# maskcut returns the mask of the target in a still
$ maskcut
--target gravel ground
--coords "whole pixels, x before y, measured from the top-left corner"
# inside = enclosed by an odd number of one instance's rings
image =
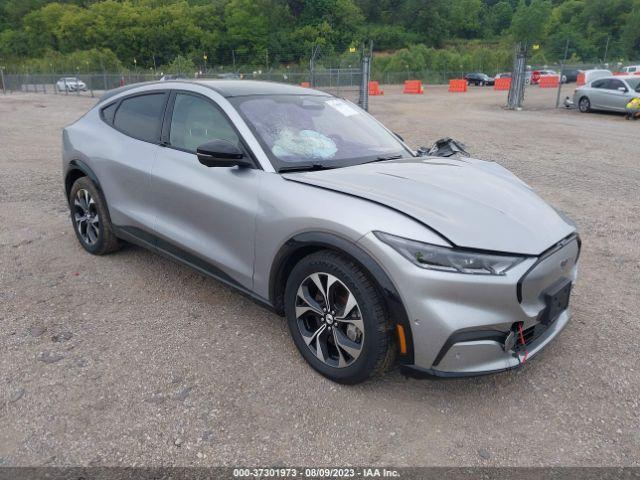
[[[574,317],[569,326],[546,350],[520,370],[485,377],[447,381],[406,379],[397,372],[352,388],[331,383],[308,368],[291,342],[283,320],[219,283],[132,245],[113,255],[98,258],[84,253],[73,235],[62,190],[60,166],[60,128],[85,112],[95,100],[86,97],[21,94],[0,97],[0,465],[356,465],[437,466],[640,465],[640,369],[638,349],[640,263],[640,122],[627,122],[620,116],[551,109],[556,92],[529,88],[526,112],[508,112],[501,108],[507,94],[477,87],[466,94],[448,94],[444,88],[431,87],[421,96],[401,95],[398,88],[387,87],[384,97],[371,97],[371,111],[415,147],[447,135],[462,140],[476,157],[494,160],[514,171],[548,200],[577,220],[583,237],[580,277],[572,298]]]

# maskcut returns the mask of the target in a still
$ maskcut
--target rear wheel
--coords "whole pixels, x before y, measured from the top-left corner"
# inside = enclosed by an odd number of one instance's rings
[[[107,254],[117,250],[120,246],[119,242],[113,231],[105,200],[102,194],[88,177],[81,177],[73,183],[69,196],[69,202],[71,213],[71,219],[77,238],[84,249],[90,253],[97,255]]]
[[[582,97],[579,101],[578,107],[579,107],[580,112],[585,113],[589,112],[591,111],[590,100],[586,97]]]
[[[361,267],[345,257],[330,251],[321,251],[304,258],[295,266],[288,279],[285,291],[285,311],[289,329],[297,347],[307,362],[321,374],[336,382],[350,384],[358,383],[373,375],[385,372],[392,364],[395,356],[394,337],[383,301],[375,285]]]

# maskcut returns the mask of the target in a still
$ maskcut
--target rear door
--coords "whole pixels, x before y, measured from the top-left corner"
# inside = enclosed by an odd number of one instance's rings
[[[607,98],[607,94],[605,89],[607,85],[607,79],[600,79],[594,81],[591,83],[588,96],[591,103],[592,108],[602,109],[606,109]]]
[[[199,162],[196,153],[197,146],[212,140],[221,139],[235,143],[249,156],[251,156],[232,123],[221,108],[210,98],[189,91],[175,91],[171,95],[164,122],[163,133],[164,146],[160,148],[151,176],[155,214],[155,230],[158,236],[158,246],[199,268],[213,274],[230,283],[248,289],[252,288],[255,226],[260,178],[266,173],[259,168],[221,167],[206,167]]]
[[[108,199],[111,219],[115,226],[148,231],[153,228],[153,218],[149,208],[151,197],[149,175],[156,155],[159,148],[162,120],[169,92],[160,90],[141,93],[128,96],[108,105],[101,110],[101,118],[116,131],[108,140],[103,149],[104,161],[96,162],[102,171],[96,172]]]

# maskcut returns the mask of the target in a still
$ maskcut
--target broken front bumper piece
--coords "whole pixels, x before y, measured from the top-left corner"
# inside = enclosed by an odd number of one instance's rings
[[[469,153],[465,149],[465,145],[451,138],[447,137],[437,140],[430,148],[424,147],[419,147],[417,151],[417,156],[429,156],[450,157],[455,155],[459,155],[468,157]]]

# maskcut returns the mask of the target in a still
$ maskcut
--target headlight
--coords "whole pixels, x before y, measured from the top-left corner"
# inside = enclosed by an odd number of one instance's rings
[[[374,232],[377,238],[392,247],[402,255],[416,265],[423,268],[435,270],[471,274],[504,275],[506,271],[523,261],[527,257],[511,255],[488,254],[462,250],[419,242],[380,232]]]

